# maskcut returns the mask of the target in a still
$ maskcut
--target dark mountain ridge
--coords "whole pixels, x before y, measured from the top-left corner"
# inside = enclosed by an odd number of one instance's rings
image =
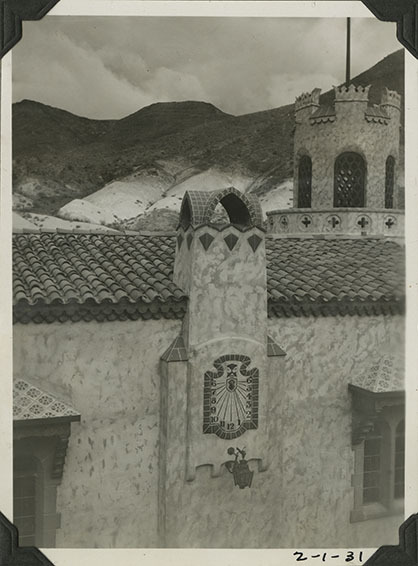
[[[37,189],[32,191],[33,209],[38,212],[53,213],[70,200],[86,196],[112,181],[142,169],[153,167],[157,161],[181,159],[198,170],[214,167],[241,171],[255,179],[250,190],[263,194],[293,175],[293,151],[294,105],[290,104],[282,107],[239,116],[232,116],[205,102],[188,101],[152,104],[120,120],[93,120],[76,116],[69,112],[31,101],[23,101],[13,105],[14,192],[24,192],[22,188],[29,179],[35,179]],[[370,104],[379,103],[383,86],[404,94],[404,50],[399,50],[351,80],[356,85],[370,85]],[[333,104],[333,89],[321,95],[321,104]]]

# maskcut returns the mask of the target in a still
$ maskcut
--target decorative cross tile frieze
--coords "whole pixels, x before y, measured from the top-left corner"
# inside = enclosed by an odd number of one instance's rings
[[[312,219],[308,216],[306,215],[302,217],[301,221],[300,221],[304,228],[304,229],[308,229],[312,222]]]
[[[386,218],[385,224],[389,230],[390,228],[396,224],[396,219],[394,217],[390,216]]]
[[[331,226],[334,230],[340,223],[340,221],[338,217],[336,216],[332,216],[328,218],[328,223],[332,225]]]
[[[364,216],[363,216],[358,219],[357,223],[363,230],[368,224],[369,226],[369,220]]]

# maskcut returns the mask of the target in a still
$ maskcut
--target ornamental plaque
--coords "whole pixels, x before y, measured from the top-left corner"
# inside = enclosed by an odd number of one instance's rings
[[[252,360],[247,356],[236,354],[230,354],[219,357],[214,363],[215,371],[206,371],[204,377],[204,402],[203,433],[213,433],[223,439],[233,439],[239,437],[248,429],[256,429],[258,425],[258,396],[259,372],[257,368],[249,368]]]

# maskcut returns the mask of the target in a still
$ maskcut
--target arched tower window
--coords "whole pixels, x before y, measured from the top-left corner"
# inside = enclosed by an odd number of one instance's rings
[[[366,163],[362,156],[354,152],[345,152],[338,156],[335,162],[334,173],[334,207],[365,207],[365,191]]]
[[[395,177],[395,160],[393,156],[389,156],[386,161],[385,189],[385,208],[393,208],[394,179]]]
[[[304,155],[300,158],[298,170],[298,208],[311,208],[312,179],[312,162],[309,156]]]

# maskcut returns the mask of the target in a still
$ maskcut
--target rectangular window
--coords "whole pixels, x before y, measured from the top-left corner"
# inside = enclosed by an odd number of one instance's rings
[[[364,463],[363,486],[363,503],[379,502],[381,498],[381,463],[382,437],[378,428],[376,426],[373,435],[364,440]]]
[[[19,544],[22,546],[35,546],[36,526],[36,474],[29,474],[27,475],[20,475],[14,478],[14,492],[13,496],[14,508],[14,522],[18,529],[19,533]]]

